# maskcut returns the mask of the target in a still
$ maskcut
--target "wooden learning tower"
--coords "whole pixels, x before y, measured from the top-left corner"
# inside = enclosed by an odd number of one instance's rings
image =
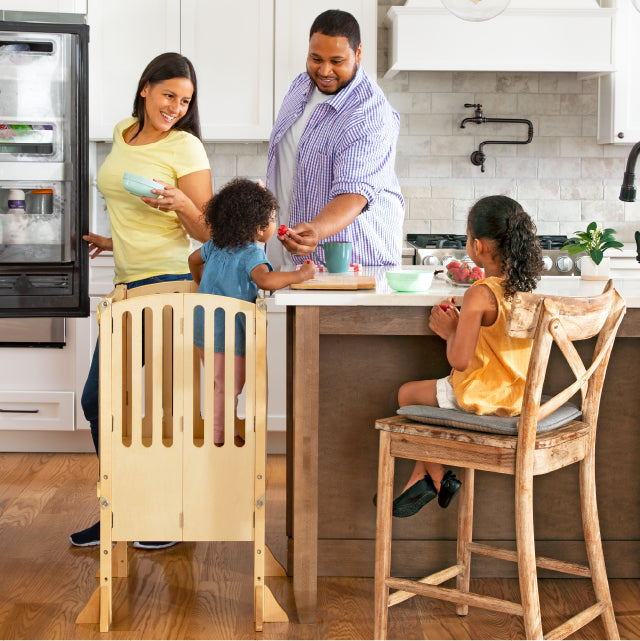
[[[129,290],[121,285],[99,303],[100,395],[100,472],[97,491],[100,508],[100,555],[99,586],[79,616],[76,623],[99,622],[101,632],[108,631],[113,618],[113,579],[128,576],[127,541],[254,541],[254,629],[262,630],[263,621],[285,621],[289,619],[265,584],[265,574],[285,574],[265,544],[266,438],[266,309],[263,299],[254,304],[232,298],[197,293],[193,281],[159,283]],[[213,322],[224,322],[225,354],[234,354],[236,315],[244,315],[246,330],[245,420],[237,420],[245,445],[234,444],[234,358],[225,358],[224,369],[224,446],[214,445],[214,335]],[[195,308],[201,307],[205,316],[204,374],[201,378],[200,354],[193,342]]]

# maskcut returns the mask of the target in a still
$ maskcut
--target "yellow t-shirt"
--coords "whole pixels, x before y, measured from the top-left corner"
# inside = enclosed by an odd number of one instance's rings
[[[137,196],[131,194],[123,188],[123,174],[128,172],[152,179],[158,179],[175,186],[180,177],[201,170],[208,170],[210,166],[203,144],[193,135],[183,131],[173,130],[161,141],[139,146],[129,145],[124,141],[123,132],[137,121],[131,117],[119,122],[115,128],[112,148],[98,172],[97,183],[106,203],[111,225],[115,271],[114,283],[125,283],[162,274],[184,274],[189,272],[188,261],[190,250],[190,240],[176,213],[160,211],[147,205]]]
[[[476,282],[473,286],[486,285],[491,289],[498,303],[498,315],[496,320],[491,326],[481,327],[474,355],[470,366],[464,371],[452,370],[450,379],[457,402],[464,411],[480,415],[516,416],[520,414],[524,391],[526,375],[532,348],[532,340],[508,337],[505,333],[506,325],[512,304],[504,299],[503,278],[490,277]]]

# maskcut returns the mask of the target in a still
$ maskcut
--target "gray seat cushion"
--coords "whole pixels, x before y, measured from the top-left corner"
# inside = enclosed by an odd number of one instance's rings
[[[517,423],[520,417],[502,417],[491,415],[476,415],[459,410],[447,409],[437,407],[418,405],[411,405],[397,409],[397,414],[405,416],[419,422],[437,425],[467,429],[475,431],[499,434],[512,435],[517,435]],[[572,403],[567,402],[541,421],[537,427],[537,433],[549,431],[562,426],[581,416],[581,410]]]

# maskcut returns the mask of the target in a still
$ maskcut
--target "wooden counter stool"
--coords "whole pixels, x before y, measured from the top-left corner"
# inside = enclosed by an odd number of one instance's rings
[[[262,630],[263,621],[285,621],[289,620],[264,583],[265,574],[284,574],[265,544],[266,434],[266,309],[263,299],[254,304],[227,297],[197,294],[194,282],[184,281],[150,285],[129,290],[122,285],[99,303],[100,347],[100,469],[98,496],[101,509],[99,586],[76,622],[99,622],[102,633],[108,631],[112,620],[112,577],[127,577],[127,541],[254,541],[254,618],[256,630]],[[214,322],[225,322],[225,354],[235,354],[235,314],[244,314],[246,327],[245,444],[234,443],[234,357],[225,359],[225,394],[224,445],[214,445]],[[202,404],[199,351],[193,345],[195,308],[202,308],[205,318],[205,350]],[[215,313],[224,310],[224,321]]]
[[[525,639],[543,639],[536,566],[592,579],[597,602],[546,634],[544,638],[562,639],[602,615],[607,639],[619,639],[610,595],[602,549],[596,499],[595,472],[595,441],[600,399],[607,366],[616,334],[626,309],[624,301],[609,280],[602,294],[593,298],[566,298],[519,293],[515,296],[507,330],[509,336],[534,339],[527,377],[521,416],[515,418],[481,417],[461,411],[415,406],[401,408],[403,415],[377,420],[376,427],[380,432],[375,573],[375,639],[386,639],[389,607],[419,594],[456,603],[456,614],[466,615],[469,605],[524,617]],[[395,457],[436,462],[463,468],[458,513],[457,564],[417,581],[390,577],[394,461]],[[580,499],[588,566],[536,556],[533,515],[533,478],[567,466],[579,461]],[[515,476],[516,551],[475,543],[472,538],[474,473],[476,469]],[[470,553],[517,562],[521,596],[521,603],[469,593]],[[551,347],[555,341],[577,380],[551,398],[541,398]],[[597,336],[592,362],[586,367],[572,342]],[[567,402],[578,392],[582,395],[581,411]],[[456,577],[456,589],[441,587],[442,583]]]

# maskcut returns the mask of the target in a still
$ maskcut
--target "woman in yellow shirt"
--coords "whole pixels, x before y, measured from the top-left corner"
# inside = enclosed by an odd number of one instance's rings
[[[104,196],[110,220],[112,239],[91,233],[85,236],[92,259],[103,251],[113,251],[115,270],[114,284],[124,283],[131,288],[155,282],[190,279],[188,260],[191,250],[190,237],[205,243],[209,236],[202,213],[204,204],[212,197],[210,165],[201,139],[197,98],[197,82],[194,68],[188,59],[176,53],[163,53],[150,62],[140,77],[134,101],[133,115],[115,126],[112,149],[98,172],[98,187]],[[98,453],[98,424],[99,356],[97,345],[82,396],[82,408],[90,426],[95,448]],[[123,176],[126,172],[149,178],[163,185],[164,189],[151,190],[159,197],[137,197],[123,188]],[[70,536],[71,544],[78,546],[99,545],[99,521],[91,526]],[[155,542],[135,542],[134,546],[150,549],[165,547],[173,543]]]
[[[506,337],[505,331],[513,295],[519,291],[529,292],[535,288],[542,269],[542,257],[534,223],[517,202],[505,196],[491,196],[479,200],[471,209],[468,217],[466,250],[472,261],[485,270],[485,278],[476,282],[466,292],[459,312],[453,303],[434,307],[431,312],[429,327],[447,342],[446,353],[453,372],[445,379],[414,381],[403,384],[398,393],[398,406],[425,405],[463,410],[475,414],[491,414],[501,416],[514,416],[520,414],[531,347],[531,340]],[[400,517],[411,516],[437,495],[440,507],[447,507],[462,484],[450,470],[446,472],[440,463],[417,461],[411,476],[400,496],[394,500],[393,515]]]

